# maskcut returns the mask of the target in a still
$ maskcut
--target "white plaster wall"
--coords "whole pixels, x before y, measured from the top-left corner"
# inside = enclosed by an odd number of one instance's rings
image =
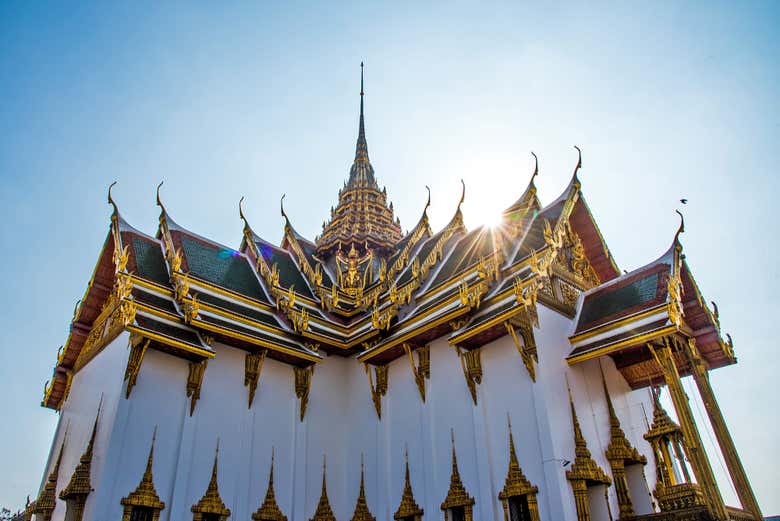
[[[131,399],[124,399],[122,377],[127,358],[126,335],[119,338],[77,375],[54,442],[57,449],[68,418],[74,427],[63,461],[60,490],[84,448],[101,392],[104,396],[105,416],[101,420],[93,472],[94,493],[89,496],[85,521],[121,518],[120,499],[133,491],[142,477],[153,430],[158,427],[153,474],[158,493],[166,505],[162,521],[191,519],[190,507],[204,494],[209,479],[216,445],[220,439],[219,486],[223,499],[232,512],[231,519],[248,519],[262,501],[267,486],[272,446],[276,452],[275,485],[277,500],[290,521],[310,519],[320,497],[323,455],[328,456],[327,483],[330,502],[337,519],[350,519],[359,487],[361,454],[365,457],[367,501],[379,520],[390,520],[400,501],[404,477],[404,451],[408,446],[412,485],[417,501],[426,511],[425,519],[444,519],[440,506],[449,486],[451,464],[450,431],[454,432],[461,478],[468,492],[476,499],[475,519],[501,521],[504,514],[497,496],[504,484],[508,463],[507,414],[511,417],[518,459],[527,478],[539,488],[539,508],[543,521],[576,520],[572,494],[562,462],[574,459],[574,443],[566,380],[571,386],[581,425],[594,459],[609,473],[604,453],[609,439],[609,424],[598,362],[567,366],[571,320],[540,305],[540,328],[534,331],[538,349],[537,381],[533,383],[511,339],[506,336],[482,347],[483,382],[478,387],[478,405],[474,407],[456,351],[442,337],[431,344],[431,380],[426,380],[427,402],[422,402],[406,356],[390,363],[388,393],[382,400],[382,420],[378,419],[371,399],[366,369],[353,358],[326,355],[313,374],[308,407],[304,422],[299,421],[299,400],[295,397],[293,368],[266,358],[252,408],[247,407],[248,389],[243,385],[245,352],[216,343],[216,357],[209,362],[194,415],[189,415],[190,400],[186,397],[187,361],[153,350],[147,351]],[[629,439],[642,453],[651,454],[641,435],[646,431],[643,407],[650,407],[647,393],[632,393],[609,360],[602,363],[614,405]],[[609,489],[612,512],[618,512],[613,490]],[[54,519],[62,519],[65,503],[60,503]],[[653,479],[652,461],[646,472]]]
[[[91,468],[91,478],[93,489],[105,474],[105,465],[108,446],[112,437],[112,429],[122,388],[122,381],[126,364],[128,333],[123,333],[102,350],[94,359],[74,375],[69,395],[61,408],[60,417],[41,485],[44,486],[55,464],[63,439],[67,435],[56,489],[57,495],[68,483],[72,474],[87,446],[99,405],[102,399],[100,418],[96,435]],[[51,519],[58,521],[65,518],[66,508],[65,502],[58,499]],[[92,494],[88,497],[85,507],[85,516],[89,516],[94,508],[97,495]]]

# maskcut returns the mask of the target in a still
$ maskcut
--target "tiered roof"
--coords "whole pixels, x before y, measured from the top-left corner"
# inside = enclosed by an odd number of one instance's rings
[[[706,306],[676,245],[656,262],[622,277],[585,202],[580,183],[581,156],[568,185],[550,205],[541,205],[534,182],[538,164],[524,192],[504,211],[501,225],[467,230],[462,220],[465,189],[448,224],[434,234],[427,220],[431,194],[416,225],[403,237],[368,158],[361,95],[361,113],[355,161],[331,220],[315,243],[296,232],[282,206],[285,233],[278,248],[254,232],[239,203],[244,235],[237,251],[176,224],[163,205],[158,188],[159,226],[154,236],[144,234],[124,221],[108,189],[113,210],[109,231],[90,283],[71,323],[71,333],[59,357],[42,405],[58,409],[66,398],[72,375],[121,331],[127,330],[151,340],[150,347],[196,362],[216,356],[211,344],[215,340],[252,353],[267,352],[267,356],[297,367],[307,367],[323,359],[318,351],[358,357],[360,362],[382,365],[443,335],[462,350],[473,350],[508,333],[510,325],[519,327],[527,348],[532,345],[537,301],[577,320],[569,363],[606,352],[621,367],[629,367],[635,359],[612,348],[632,344],[618,327],[629,317],[642,321],[636,325],[649,331],[670,327],[668,278],[679,275],[681,281],[679,325],[693,331],[703,356],[715,366],[735,361],[716,326],[717,319]],[[642,385],[629,371],[623,371],[633,386]]]

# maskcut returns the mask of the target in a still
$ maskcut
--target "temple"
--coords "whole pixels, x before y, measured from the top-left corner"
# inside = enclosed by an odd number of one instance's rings
[[[110,186],[107,197],[112,209],[107,235],[44,392],[42,406],[59,412],[59,420],[40,488],[26,508],[27,520],[220,521],[377,521],[471,521],[760,520],[762,515],[709,381],[709,371],[737,363],[731,338],[722,334],[717,305],[708,306],[683,254],[683,222],[654,261],[628,273],[619,270],[590,211],[583,192],[581,152],[569,180],[552,202],[543,205],[534,183],[539,168],[496,226],[467,230],[462,219],[466,187],[447,224],[436,232],[428,224],[429,197],[414,225],[405,234],[370,161],[365,126],[362,68],[359,126],[354,162],[320,235],[312,241],[297,233],[282,203],[283,239],[278,247],[255,234],[242,199],[238,208],[244,231],[237,249],[217,243],[174,221],[158,187],[159,225],[150,235],[124,220]],[[725,504],[710,457],[723,460],[740,504]],[[705,452],[701,431],[715,432],[718,455]],[[697,424],[689,400],[697,392],[707,413]]]

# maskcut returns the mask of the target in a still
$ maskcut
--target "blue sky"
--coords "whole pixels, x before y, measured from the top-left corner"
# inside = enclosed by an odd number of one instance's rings
[[[5,334],[0,356],[0,457],[6,471],[0,478],[0,506],[17,507],[36,492],[57,416],[38,405],[59,345],[64,342],[74,303],[82,295],[107,231],[110,210],[104,199],[109,182],[119,181],[114,194],[126,219],[149,234],[156,229],[155,185],[162,179],[165,205],[179,224],[237,248],[242,234],[236,205],[243,194],[254,230],[276,243],[282,236],[278,199],[287,192],[286,208],[299,232],[314,237],[348,174],[357,128],[359,61],[366,61],[366,126],[371,160],[405,227],[414,225],[425,201],[425,184],[433,191],[432,225],[439,229],[454,212],[462,177],[467,184],[466,221],[472,227],[516,199],[532,172],[531,149],[540,156],[539,194],[548,203],[562,191],[576,162],[575,143],[583,149],[583,192],[620,267],[631,270],[654,259],[668,247],[677,225],[678,198],[687,197],[685,247],[687,259],[705,296],[718,302],[724,331],[732,333],[740,364],[713,372],[711,379],[765,514],[780,513],[775,478],[780,464],[776,381],[780,368],[773,324],[780,310],[776,224],[780,75],[780,3],[573,3],[544,8],[539,2],[480,5],[468,2],[425,3],[283,4],[108,3],[66,5],[7,1],[0,4],[0,262],[0,328]],[[721,483],[724,496],[733,497],[730,484]]]

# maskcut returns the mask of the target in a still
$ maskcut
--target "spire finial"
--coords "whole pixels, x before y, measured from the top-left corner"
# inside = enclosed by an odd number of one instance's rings
[[[574,145],[574,147],[578,152],[578,161],[577,165],[575,169],[575,173],[582,168],[582,154],[581,150],[578,146]]]
[[[534,157],[535,161],[535,167],[534,171],[532,175],[531,182],[533,182],[534,178],[538,175],[539,171],[538,164],[538,158],[535,153],[531,150],[531,155]]]
[[[156,193],[156,203],[161,209],[162,213],[167,213],[161,199],[160,190],[165,181],[161,181],[157,186]]]
[[[281,195],[280,204],[280,208],[281,214],[285,219],[289,224],[289,219],[285,211],[284,206],[284,201],[286,194]]]
[[[243,195],[240,199],[239,204],[239,214],[240,218],[244,221],[246,227],[248,227],[248,222],[244,213],[243,208],[243,203],[245,198]]]
[[[461,180],[462,188],[462,192],[461,197],[458,204],[458,210],[459,212],[461,206],[465,200],[465,193],[466,189],[464,180],[462,178]]]
[[[114,215],[118,215],[119,213],[117,205],[114,200],[112,196],[112,189],[117,183],[117,181],[113,181],[109,186],[107,199],[108,197],[108,203],[113,206],[114,211]]]
[[[428,185],[425,186],[428,195],[427,197],[427,201],[424,210],[424,214],[430,206],[431,202],[431,191]]]
[[[152,483],[152,467],[153,463],[154,451],[156,439],[157,426],[155,426],[148,456],[147,463],[144,474],[142,479],[142,483],[146,481]]]
[[[676,243],[679,239],[680,234],[685,232],[685,228],[684,217],[682,213],[678,210],[674,211],[679,215],[680,219],[680,224],[674,238],[674,242]]]
[[[363,76],[364,63],[362,60],[360,65],[361,69],[361,88],[360,93],[361,97],[364,96],[364,74]],[[361,109],[361,113],[362,115],[362,111]],[[361,108],[362,110],[362,105]]]

